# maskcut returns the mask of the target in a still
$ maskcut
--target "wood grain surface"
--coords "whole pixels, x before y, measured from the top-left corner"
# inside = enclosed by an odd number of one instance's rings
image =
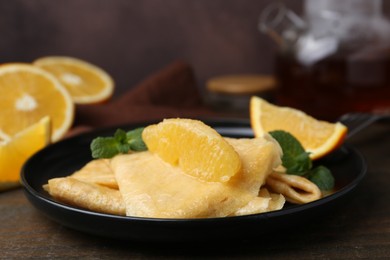
[[[256,239],[250,240],[240,237],[230,243],[194,244],[156,244],[140,243],[129,241],[120,241],[97,237],[71,230],[56,223],[32,207],[26,199],[21,188],[14,190],[0,193],[0,259],[29,258],[63,258],[110,259],[122,257],[139,259],[162,258],[178,259],[187,258],[243,258],[290,259],[311,259],[315,258],[326,259],[386,258],[390,256],[390,162],[389,158],[390,144],[390,124],[376,124],[349,141],[365,156],[369,166],[367,177],[353,195],[339,208],[307,223],[307,225],[293,228],[285,231]]]

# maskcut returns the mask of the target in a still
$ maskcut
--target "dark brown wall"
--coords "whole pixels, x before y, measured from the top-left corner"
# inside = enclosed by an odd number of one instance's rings
[[[258,14],[272,0],[100,0],[0,0],[0,63],[16,61],[28,62],[45,55],[69,55],[84,59],[103,67],[112,75],[117,83],[117,95],[129,88],[155,70],[178,58],[188,61],[193,65],[200,85],[208,78],[217,74],[250,72],[271,73],[273,69],[273,60],[274,44],[265,36],[260,34],[257,28]],[[296,11],[301,12],[301,0],[288,0],[287,5]],[[385,1],[386,10],[389,10],[389,1]]]

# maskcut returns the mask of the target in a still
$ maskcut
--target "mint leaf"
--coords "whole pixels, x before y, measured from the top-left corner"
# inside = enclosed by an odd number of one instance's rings
[[[144,129],[145,128],[138,128],[131,131],[127,132],[126,136],[127,138],[127,142],[129,145],[131,150],[136,151],[142,151],[147,150],[147,147],[142,138],[142,133]]]
[[[310,171],[308,174],[307,178],[314,183],[321,189],[319,190],[332,190],[334,187],[335,180],[330,170],[324,166],[318,166]]]
[[[312,167],[312,163],[309,157],[308,158],[308,153],[305,152],[297,155],[295,155],[285,156],[288,157],[284,159],[283,165],[287,165],[286,170],[287,168],[287,173],[292,174],[298,175],[302,176],[306,174],[308,170]],[[283,157],[282,160],[283,162]]]
[[[112,137],[98,137],[93,140],[90,146],[90,148],[92,152],[92,157],[95,158],[110,158],[117,154],[118,154],[119,149],[118,147],[118,143],[116,139]]]
[[[133,139],[142,138],[142,133],[144,129],[144,127],[139,127],[141,128],[137,128],[126,133],[126,138],[129,139]]]
[[[125,131],[121,129],[117,129],[115,133],[114,132],[114,137],[117,142],[121,143],[125,143],[127,139],[127,136]]]
[[[117,129],[115,133],[114,134],[114,139],[116,140],[117,144],[117,154],[120,153],[127,153],[130,149],[130,147],[128,143],[127,142],[127,138],[126,133],[125,131],[121,129]]]
[[[142,132],[144,128],[138,128],[133,130],[126,133],[123,129],[117,129],[113,136],[109,137],[98,137],[94,139],[91,143],[90,147],[92,154],[92,158],[111,158],[118,154],[122,154],[127,153],[130,151],[142,151],[147,150],[146,144],[142,141]]]
[[[290,174],[301,175],[301,176],[311,169],[312,165],[312,162],[308,154],[300,143],[294,136],[287,132],[282,130],[270,131],[270,135],[276,140],[277,140],[283,151],[282,161],[282,165],[286,168],[286,172]]]

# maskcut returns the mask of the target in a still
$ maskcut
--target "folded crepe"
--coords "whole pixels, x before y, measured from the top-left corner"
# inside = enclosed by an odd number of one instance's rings
[[[44,188],[57,200],[76,206],[104,213],[133,216],[163,218],[190,218],[231,216],[258,213],[282,208],[285,202],[283,196],[278,196],[265,192],[259,192],[267,177],[281,163],[280,158],[281,150],[278,144],[268,136],[264,138],[242,139],[225,138],[237,152],[242,163],[242,170],[227,183],[211,182],[205,182],[188,175],[179,168],[166,163],[156,155],[149,152],[143,152],[116,156],[112,160],[104,159],[93,160],[69,177],[52,179]]]
[[[259,191],[266,178],[280,163],[280,148],[274,141],[256,138],[254,139],[229,139],[238,153],[243,163],[242,171],[227,182],[206,182],[188,175],[179,168],[164,162],[160,157],[147,151],[138,153],[115,156],[111,161],[111,167],[114,173],[126,207],[126,215],[133,216],[159,218],[189,218],[212,217],[225,217],[223,216],[257,213],[267,211],[272,198],[259,198]],[[279,200],[279,208],[283,207],[284,201]]]
[[[282,194],[286,197],[286,200],[292,203],[297,204],[302,204],[310,202],[317,200],[321,198],[322,194],[318,186],[309,180],[305,178],[300,176],[283,173],[273,172],[267,177],[266,182],[267,186],[274,192]]]
[[[54,198],[57,200],[68,204],[74,206],[87,209],[98,212],[119,215],[125,215],[125,208],[121,193],[117,190],[106,187],[93,183],[81,181],[72,177],[64,177],[62,178],[58,178],[50,179],[47,185],[44,186],[45,190]]]
[[[92,183],[100,185],[114,189],[118,189],[118,185],[113,172],[110,167],[110,159],[96,159],[91,161],[79,170],[72,174],[71,177],[84,182]]]
[[[261,188],[260,193],[259,191],[258,197],[253,198],[248,204],[241,208],[236,211],[232,216],[246,215],[266,212],[271,211],[279,210],[282,209],[285,203],[285,199],[283,195],[274,193],[270,193],[267,188]]]
[[[242,171],[231,179],[230,184],[233,185],[238,186],[256,196],[258,195],[260,188],[265,182],[266,179],[273,169],[278,168],[281,164],[281,157],[282,151],[277,141],[268,135],[263,136],[265,137],[257,138],[224,138],[232,146],[238,154],[242,163]]]

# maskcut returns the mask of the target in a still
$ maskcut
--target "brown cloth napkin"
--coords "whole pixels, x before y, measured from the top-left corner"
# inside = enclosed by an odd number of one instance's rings
[[[146,79],[119,97],[104,104],[88,105],[77,106],[75,120],[71,135],[87,129],[112,126],[128,123],[149,121],[172,117],[200,118],[217,116],[217,113],[206,107],[202,100],[200,93],[198,89],[192,68],[186,63],[182,61],[176,61]]]

